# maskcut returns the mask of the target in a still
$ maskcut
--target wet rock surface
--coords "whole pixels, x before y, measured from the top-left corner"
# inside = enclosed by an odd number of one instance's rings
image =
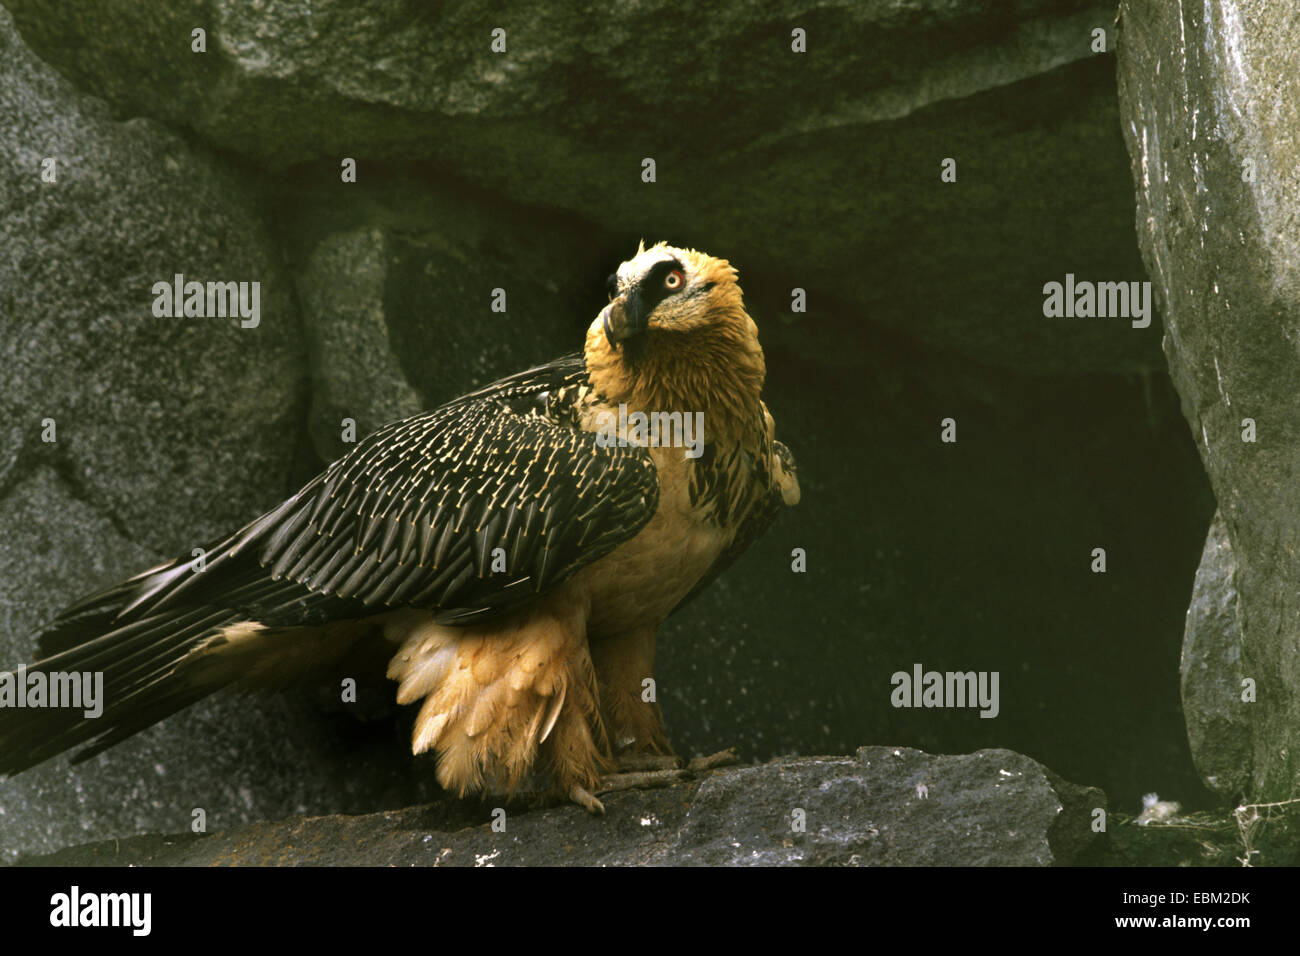
[[[1205,662],[1215,673],[1200,678],[1188,718],[1198,763],[1230,790],[1245,779],[1249,793],[1262,800],[1292,797],[1300,772],[1300,658],[1294,637],[1300,629],[1300,518],[1296,490],[1300,485],[1300,354],[1300,235],[1294,223],[1300,203],[1300,137],[1300,49],[1295,45],[1300,11],[1261,0],[1196,5],[1121,4],[1124,34],[1119,60],[1120,103],[1136,189],[1138,238],[1166,317],[1164,347],[1181,405],[1218,501],[1223,526],[1215,549],[1206,544],[1197,597],[1219,602],[1226,557],[1231,555],[1235,613],[1217,615],[1224,628]],[[1255,702],[1241,708],[1240,676],[1255,684]],[[1225,749],[1223,730],[1249,744]],[[1228,648],[1240,643],[1240,662],[1233,661]],[[1229,712],[1231,723],[1207,732]]]
[[[1040,764],[1009,751],[990,750],[962,756],[933,756],[901,748],[863,747],[852,757],[784,758],[758,766],[722,769],[664,789],[616,792],[603,797],[607,815],[598,818],[573,805],[521,812],[484,804],[442,803],[382,814],[296,819],[240,827],[206,836],[149,836],[71,848],[49,856],[19,861],[29,865],[323,865],[438,866],[583,865],[1040,866],[1069,864],[1098,837],[1090,828],[1094,809],[1106,807],[1103,793],[1054,780]]]
[[[1217,513],[1206,541],[1189,608],[1180,669],[1183,706],[1193,758],[1207,786],[1227,799],[1235,799],[1247,791],[1252,757],[1252,704],[1244,699],[1243,670],[1241,655],[1241,609],[1236,584],[1238,566],[1222,517]]]

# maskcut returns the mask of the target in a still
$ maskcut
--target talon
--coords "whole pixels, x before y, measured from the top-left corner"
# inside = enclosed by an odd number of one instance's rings
[[[569,797],[571,801],[583,807],[590,813],[594,815],[605,815],[605,810],[602,802],[581,786],[574,785],[569,792]]]

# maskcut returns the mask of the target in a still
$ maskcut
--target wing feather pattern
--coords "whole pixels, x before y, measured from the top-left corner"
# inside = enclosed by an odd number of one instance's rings
[[[386,425],[329,468],[314,487],[305,488],[302,505],[287,512],[262,544],[260,562],[274,578],[369,607],[414,606],[434,610],[441,623],[465,623],[509,609],[543,592],[636,534],[654,513],[658,492],[654,464],[643,448],[598,446],[594,434],[576,429],[564,419],[585,377],[580,355],[505,380],[432,412]]]
[[[102,671],[107,704],[98,720],[71,709],[0,709],[0,775],[14,773],[75,745],[91,742],[75,759],[84,759],[226,685],[328,663],[364,631],[345,623],[404,606],[429,609],[442,624],[478,621],[524,604],[635,535],[652,517],[659,497],[654,463],[643,448],[598,446],[593,434],[578,429],[575,408],[586,382],[584,360],[578,354],[504,379],[431,412],[387,424],[283,503],[227,537],[208,544],[200,571],[190,557],[167,563],[85,598],[59,615],[38,637],[42,658],[27,671]]]
[[[442,624],[468,623],[508,611],[546,591],[636,534],[653,515],[659,495],[655,468],[644,448],[598,446],[594,434],[577,429],[573,409],[586,378],[582,355],[575,355],[508,377],[432,411],[382,426],[284,503],[209,548],[204,571],[192,571],[187,560],[164,565],[89,598],[66,611],[43,637],[42,650],[53,654],[81,642],[90,632],[175,610],[215,604],[275,626],[292,626],[404,607],[429,608]]]

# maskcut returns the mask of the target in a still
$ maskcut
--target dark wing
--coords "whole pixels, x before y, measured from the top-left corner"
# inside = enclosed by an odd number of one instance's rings
[[[659,500],[656,470],[648,451],[633,447],[600,447],[594,434],[577,428],[574,408],[586,379],[582,358],[577,356],[506,379],[431,413],[385,426],[325,473],[318,488],[275,527],[263,547],[261,559],[275,578],[289,579],[318,592],[356,599],[369,607],[413,606],[435,610],[441,623],[464,623],[507,610],[540,594],[635,535],[651,518]]]
[[[573,355],[499,381],[430,412],[382,426],[286,502],[206,550],[204,570],[194,571],[192,558],[171,562],[88,598],[63,613],[41,637],[41,652],[50,656],[123,625],[198,608],[220,608],[273,627],[315,623],[402,607],[430,608],[441,623],[466,623],[503,613],[548,590],[635,535],[651,518],[658,503],[657,475],[649,453],[638,447],[599,447],[593,434],[578,429],[575,407],[587,377],[582,355]]]
[[[19,771],[71,747],[90,742],[73,760],[81,761],[231,683],[323,664],[346,652],[357,635],[346,623],[331,637],[330,629],[297,627],[355,620],[396,607],[427,607],[443,623],[466,623],[508,611],[534,598],[636,534],[651,519],[659,499],[656,469],[644,448],[597,446],[594,435],[577,428],[577,405],[586,381],[583,359],[576,355],[505,379],[436,410],[384,426],[278,507],[206,549],[201,563],[181,558],[86,598],[60,615],[40,636],[41,660],[27,670],[102,673],[105,708],[97,720],[71,708],[0,708],[0,775]],[[250,641],[231,628],[247,620],[264,625]]]

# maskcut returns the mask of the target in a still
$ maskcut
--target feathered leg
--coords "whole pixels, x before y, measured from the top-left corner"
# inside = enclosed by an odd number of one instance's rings
[[[591,652],[600,693],[600,708],[616,757],[636,755],[672,756],[672,748],[665,730],[653,675],[656,627],[647,627],[592,641]]]
[[[513,792],[534,767],[547,775],[559,791],[568,796],[594,789],[607,762],[608,746],[599,717],[594,668],[586,645],[586,606],[564,596],[553,596],[499,622],[461,627],[442,626],[416,611],[393,616],[386,629],[389,637],[403,632],[402,646],[389,665],[388,676],[399,682],[397,701],[403,704],[423,701],[413,730],[413,752],[437,750],[439,784],[463,796],[469,792]]]

